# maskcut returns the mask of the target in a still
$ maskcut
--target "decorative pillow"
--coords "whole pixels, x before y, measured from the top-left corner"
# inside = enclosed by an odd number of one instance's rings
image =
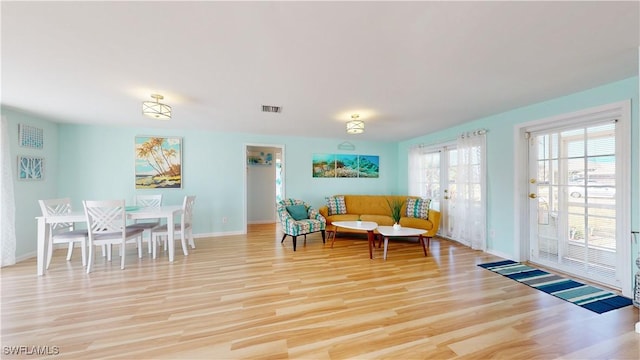
[[[306,219],[308,219],[308,213],[307,209],[305,205],[299,204],[301,205],[295,205],[287,206],[286,209],[289,213],[296,221]]]
[[[428,220],[429,210],[431,199],[408,199],[406,203],[406,216],[408,217],[419,218]]]
[[[332,215],[347,214],[347,211],[344,199],[344,196],[335,196],[331,197],[326,197],[329,215]]]

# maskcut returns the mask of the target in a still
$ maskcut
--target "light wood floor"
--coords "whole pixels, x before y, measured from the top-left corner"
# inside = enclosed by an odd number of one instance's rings
[[[418,243],[391,241],[388,261],[382,261],[380,249],[375,251],[376,259],[369,260],[366,239],[339,236],[333,249],[323,245],[319,233],[309,236],[305,245],[299,239],[298,250],[293,252],[290,237],[281,245],[281,234],[274,224],[251,226],[249,235],[196,239],[197,248],[186,258],[177,247],[175,263],[168,264],[166,253],[154,261],[146,256],[139,261],[134,248],[127,249],[127,269],[119,270],[119,260],[108,264],[99,255],[92,275],[84,274],[78,250],[71,262],[65,262],[65,250],[56,250],[52,264],[45,276],[36,277],[35,259],[2,269],[1,320],[2,358],[39,358],[24,353],[20,356],[7,355],[8,346],[48,346],[51,351],[58,349],[62,359],[344,359],[450,359],[640,359],[640,334],[635,333],[634,326],[639,318],[638,310],[631,306],[599,315],[483,269],[475,265],[501,259],[442,239],[432,240],[429,256],[425,258]]]

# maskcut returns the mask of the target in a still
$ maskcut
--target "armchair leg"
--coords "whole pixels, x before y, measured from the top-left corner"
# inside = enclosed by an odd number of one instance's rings
[[[321,230],[322,237],[323,243],[323,244],[327,243],[325,241],[325,230]]]
[[[293,250],[296,251],[296,244],[297,236],[292,236],[293,240]]]
[[[282,238],[281,243],[283,243],[287,235],[286,233],[285,233]]]

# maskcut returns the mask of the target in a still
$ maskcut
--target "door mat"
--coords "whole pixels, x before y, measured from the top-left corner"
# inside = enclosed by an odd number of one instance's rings
[[[587,309],[600,314],[623,307],[628,306],[632,304],[632,300],[609,291],[604,290],[593,286],[582,283],[510,260],[481,264],[479,266],[509,278]]]

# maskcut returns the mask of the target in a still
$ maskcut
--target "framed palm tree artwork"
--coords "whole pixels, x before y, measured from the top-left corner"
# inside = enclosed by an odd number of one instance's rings
[[[135,136],[135,185],[136,189],[149,189],[178,188],[182,188],[182,139],[178,137]]]

